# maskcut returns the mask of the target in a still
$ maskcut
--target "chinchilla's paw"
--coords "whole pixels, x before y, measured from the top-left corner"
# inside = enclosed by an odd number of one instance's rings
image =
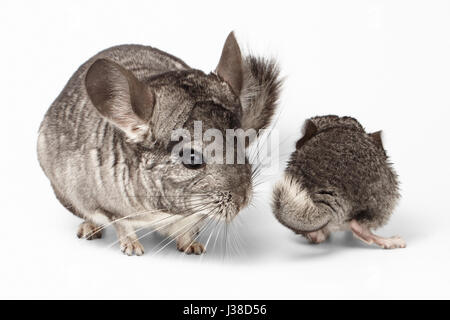
[[[183,244],[177,243],[177,248],[178,250],[187,254],[192,254],[199,255],[203,254],[206,250],[202,243],[197,242],[193,242],[191,243]]]
[[[136,256],[140,256],[144,254],[144,248],[141,243],[137,240],[136,239],[132,239],[129,237],[124,237],[126,238],[120,240],[120,248],[123,253],[129,256],[136,255]]]
[[[383,248],[386,249],[406,248],[406,243],[404,239],[399,236],[394,236],[394,237],[378,239],[377,244]]]
[[[98,239],[102,238],[102,227],[100,227],[90,222],[84,221],[86,222],[81,223],[79,227],[78,226],[77,237],[80,238],[84,238],[88,240],[91,240]]]

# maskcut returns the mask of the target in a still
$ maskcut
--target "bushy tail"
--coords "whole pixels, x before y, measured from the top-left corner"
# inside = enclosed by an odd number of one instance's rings
[[[284,179],[277,183],[273,192],[273,200],[272,205],[275,216],[279,221],[280,223],[298,233],[312,232],[320,229],[327,225],[331,219],[331,212],[326,206],[322,206],[313,202],[306,189],[299,180],[289,175],[285,175]]]
[[[244,78],[243,89],[240,97],[243,110],[242,128],[245,130],[252,128],[256,130],[264,129],[269,125],[277,107],[282,83],[279,68],[275,60],[262,57],[256,57],[252,55],[246,55],[243,60]]]

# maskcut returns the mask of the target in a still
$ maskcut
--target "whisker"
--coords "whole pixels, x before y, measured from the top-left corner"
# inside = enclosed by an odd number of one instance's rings
[[[212,230],[205,244],[205,251],[207,251],[207,248],[210,241],[214,233],[217,228],[217,227],[221,221],[222,215],[222,213],[217,220],[217,221]],[[216,212],[220,212],[220,208],[219,210]],[[203,259],[203,256],[202,257]]]
[[[197,234],[192,240],[189,244],[190,247],[194,242],[198,241],[197,240],[206,229],[211,225],[214,220],[215,219],[210,218],[210,220],[202,227],[200,229]],[[217,208],[216,209],[213,213],[212,210],[209,215],[210,217],[215,215],[221,209]],[[205,250],[206,252],[206,248],[205,246]]]
[[[217,241],[219,236],[222,229],[220,228],[219,228],[217,233],[216,236],[214,243],[213,250],[215,250]],[[221,218],[225,218],[226,214],[226,212],[224,209],[223,215],[220,216],[221,219],[219,220],[223,226],[224,221],[225,220]]]
[[[208,218],[212,210],[207,214],[200,218],[200,220],[189,223],[185,225],[164,239],[159,243],[158,243],[156,247],[157,247],[169,239],[173,238],[168,242],[156,252],[153,254],[155,255],[162,251],[165,248],[174,241],[176,241],[179,237],[184,235],[189,232],[199,223],[203,221],[207,218]],[[190,226],[190,228],[184,232],[174,237],[174,235],[180,232],[188,226]]]
[[[137,239],[136,241],[138,241],[143,238],[155,232],[165,228],[171,225],[172,223],[173,222],[166,224],[156,229],[154,229],[148,232],[142,236]],[[174,215],[170,217],[177,218],[178,218],[178,221],[174,221],[173,223],[175,223],[188,217],[196,213],[192,213],[185,216],[180,217],[179,215]],[[202,210],[211,204],[209,203],[202,207],[196,207],[190,209],[195,210]],[[138,230],[139,231],[148,227],[145,227]]]
[[[237,256],[242,256],[242,252],[240,244],[241,240],[239,233],[233,225],[230,225],[230,231],[233,248]]]
[[[223,259],[225,259],[228,251],[228,228],[229,224],[227,222],[225,225],[225,246]]]
[[[163,221],[167,220],[171,218],[179,218],[179,215],[169,215],[171,216],[164,217],[155,221],[151,221],[146,224],[142,227],[136,230],[134,228],[133,231],[125,235],[125,237],[128,237],[142,230],[147,228],[152,227],[152,224],[157,224]],[[164,228],[173,223],[171,222],[168,223],[155,229],[148,233],[143,236],[140,237],[133,241],[137,241],[146,236],[154,232]],[[118,240],[114,241],[109,247],[110,248],[120,242],[121,238],[119,236]],[[194,210],[204,205],[202,204],[198,204],[200,205],[190,208],[188,209],[190,210]],[[182,217],[185,218],[189,216],[193,214],[190,214]],[[184,211],[188,213],[188,210]]]
[[[166,212],[162,209],[152,209],[148,210],[140,211],[139,212],[128,215],[127,216],[115,219],[109,223],[106,224],[101,226],[101,227],[96,229],[92,232],[85,236],[87,237],[91,237],[99,232],[100,232],[106,228],[116,223],[125,219],[133,218],[137,216],[145,215],[151,213],[164,213]],[[195,202],[193,201],[198,199],[194,199],[189,202],[193,203]]]
[[[184,233],[180,234],[177,233],[181,232],[184,229],[190,226],[192,226],[186,232],[190,231],[198,222],[199,221],[193,221],[191,222],[186,224],[179,228],[177,231],[170,234],[155,246],[156,248],[165,242],[165,241],[170,240],[153,254],[156,255],[160,252],[170,244],[174,241],[178,239],[181,235],[184,235]],[[178,234],[176,237],[175,234]]]
[[[145,212],[137,212],[139,213],[134,213],[121,218],[115,219],[111,222],[101,226],[102,227],[98,228],[93,232],[92,232],[85,236],[87,237],[91,237],[99,232],[100,232],[106,228],[118,222],[131,217],[134,217],[145,214]]]

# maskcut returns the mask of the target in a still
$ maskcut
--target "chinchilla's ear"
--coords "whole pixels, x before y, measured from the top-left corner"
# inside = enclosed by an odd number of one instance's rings
[[[155,97],[151,90],[137,79],[132,73],[116,63],[106,59],[99,59],[92,64],[86,75],[85,84],[89,97],[95,107],[101,115],[124,132],[129,140],[133,142],[141,142],[152,132],[149,124],[155,102]]]
[[[247,55],[244,59],[244,80],[243,87],[240,98],[243,110],[242,127],[246,130],[252,128],[258,131],[268,127],[278,106],[278,102],[282,85],[282,80],[280,76],[279,68],[275,60],[262,57],[256,57],[252,55]]]
[[[234,92],[240,99],[243,111],[241,122],[242,130],[253,129],[257,131],[268,127],[277,107],[280,92],[282,83],[278,66],[275,60],[247,55],[243,59],[240,48],[232,31],[227,38],[223,49],[221,58],[216,70],[217,75],[224,80],[230,85]]]
[[[240,49],[236,39],[232,31],[228,36],[226,40],[224,45],[219,63],[216,69],[216,74],[230,85],[234,93],[238,96],[240,95],[242,89],[243,79],[243,73],[242,58]]]
[[[299,140],[297,141],[296,145],[296,149],[298,150],[309,140],[314,136],[315,136],[317,132],[317,128],[313,121],[311,120],[307,120],[304,125],[303,128],[303,137]]]
[[[381,148],[380,149],[384,150],[384,148],[382,138],[382,131],[379,131],[369,134],[370,137],[377,147]]]

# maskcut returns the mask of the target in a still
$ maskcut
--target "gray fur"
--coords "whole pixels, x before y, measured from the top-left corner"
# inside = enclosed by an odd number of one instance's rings
[[[242,126],[245,130],[250,128],[263,129],[267,128],[275,112],[277,106],[282,85],[279,68],[275,60],[262,57],[256,57],[252,55],[247,55],[244,60],[244,88],[241,93],[241,100],[244,115],[243,117]]]
[[[387,157],[381,142],[381,137],[379,133],[367,134],[357,120],[349,117],[325,116],[312,118],[306,121],[303,131],[304,135],[297,143],[295,151],[291,156],[285,171],[285,179],[274,188],[273,207],[275,215],[280,222],[297,233],[304,234],[323,229],[328,232],[334,229],[347,228],[350,221],[355,220],[362,225],[371,229],[380,227],[387,223],[400,196],[397,177]]]
[[[134,233],[134,228],[154,226],[165,218],[172,217],[173,224],[167,224],[159,231],[177,238],[178,247],[187,252],[201,253],[200,248],[189,248],[206,215],[230,219],[248,204],[252,191],[251,165],[229,165],[209,164],[197,170],[190,170],[171,157],[170,140],[172,129],[183,128],[193,131],[194,120],[202,121],[204,129],[215,128],[224,132],[229,128],[239,128],[242,123],[250,123],[243,117],[251,115],[243,112],[239,95],[233,92],[232,86],[215,73],[207,74],[189,67],[181,60],[149,46],[131,45],[122,45],[102,51],[90,59],[77,70],[47,112],[39,130],[38,157],[42,168],[49,179],[57,197],[66,208],[92,225],[83,225],[80,232],[113,222],[125,253],[130,254],[143,252]],[[276,101],[269,95],[278,93],[265,93],[265,84],[255,79],[261,85],[252,89],[243,87],[244,92],[256,90],[255,96],[262,95],[269,101]],[[268,105],[270,112],[265,112],[263,105],[257,108],[247,105],[249,109],[265,114],[266,120],[263,125],[269,122],[274,110],[274,102]],[[177,228],[194,219],[193,227],[185,229],[187,234],[174,234]],[[227,72],[227,66],[222,63],[221,72]]]

